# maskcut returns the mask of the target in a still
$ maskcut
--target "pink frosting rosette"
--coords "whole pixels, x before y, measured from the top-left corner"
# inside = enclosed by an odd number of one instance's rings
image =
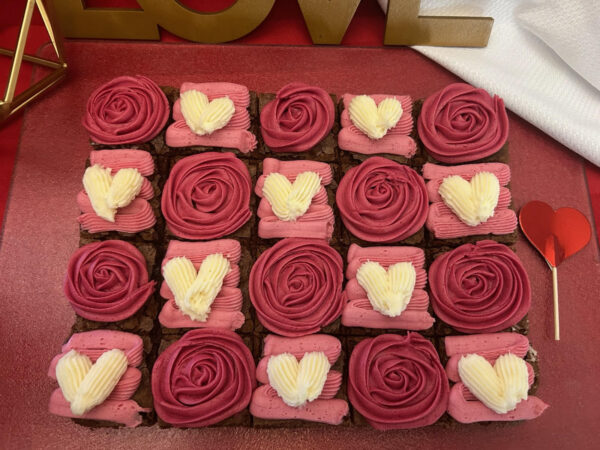
[[[418,121],[418,132],[429,153],[438,160],[445,163],[454,164],[473,161],[484,158],[497,152],[504,144],[508,137],[508,119],[503,100],[496,95],[492,96],[485,90],[476,88],[464,83],[453,83],[427,98],[423,104]]]
[[[267,104],[262,111],[260,117],[262,135],[265,143],[273,152],[300,152],[308,150],[320,142],[331,130],[334,122],[335,108],[332,100],[328,93],[320,88],[296,82],[287,85],[279,90],[275,99]]]
[[[71,257],[68,264],[67,274],[64,281],[64,291],[67,298],[78,315],[87,319],[102,322],[115,322],[128,318],[138,311],[154,291],[155,281],[149,280],[145,259],[138,249],[131,244],[120,240],[108,240],[88,244],[78,249]]]
[[[348,170],[340,182],[336,195],[336,201],[344,224],[355,236],[366,241],[388,243],[398,242],[411,236],[423,226],[427,218],[428,198],[424,180],[413,169],[382,157],[375,156]]]
[[[82,121],[91,138],[95,143],[111,145],[142,143],[150,141],[162,130],[166,123],[169,113],[169,106],[167,98],[158,85],[151,80],[143,76],[122,76],[114,79],[97,88],[91,95],[88,101],[86,113]]]

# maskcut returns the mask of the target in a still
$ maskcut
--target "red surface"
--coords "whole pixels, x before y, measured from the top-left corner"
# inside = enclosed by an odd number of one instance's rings
[[[0,310],[4,348],[0,355],[0,435],[6,448],[50,447],[54,448],[91,447],[125,449],[146,447],[207,448],[285,448],[291,445],[319,448],[471,448],[592,448],[598,444],[598,407],[600,396],[596,378],[600,368],[599,335],[596,331],[600,316],[596,301],[600,286],[598,251],[595,241],[559,267],[562,341],[553,342],[550,271],[534,249],[522,239],[516,246],[532,280],[533,304],[530,314],[530,340],[539,352],[541,377],[537,395],[552,406],[540,419],[523,423],[458,426],[450,430],[437,426],[415,430],[381,433],[368,428],[340,428],[285,430],[219,429],[185,430],[134,429],[90,431],[62,418],[49,415],[45,407],[54,384],[46,377],[47,366],[68,334],[74,315],[60,288],[69,256],[78,245],[75,196],[80,188],[82,167],[90,149],[80,119],[89,93],[101,83],[119,74],[146,74],[161,84],[177,85],[183,81],[222,80],[243,83],[258,91],[272,91],[293,80],[315,83],[338,95],[348,91],[407,93],[418,99],[458,79],[453,75],[410,49],[370,49],[330,47],[222,46],[72,42],[66,45],[71,70],[65,83],[31,107],[25,117],[0,254],[0,283],[3,292]],[[517,209],[530,199],[543,198],[555,207],[567,205],[578,207],[589,219],[592,215],[586,189],[583,160],[511,113],[510,149],[513,172],[512,191]]]

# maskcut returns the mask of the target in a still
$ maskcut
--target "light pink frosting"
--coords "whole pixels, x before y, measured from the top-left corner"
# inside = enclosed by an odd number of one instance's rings
[[[517,220],[516,213],[509,208],[511,201],[511,193],[506,186],[510,181],[510,169],[508,165],[500,163],[485,163],[454,166],[449,167],[426,163],[423,168],[423,176],[427,181],[427,189],[430,203],[426,226],[438,239],[448,239],[467,236],[491,234],[499,235],[512,233],[517,228]],[[470,226],[461,221],[443,201],[439,193],[439,187],[445,178],[456,174],[468,181],[477,173],[485,171],[492,173],[497,177],[501,187],[497,206],[492,217],[477,226]]]
[[[180,89],[181,93],[191,90],[196,90],[205,94],[210,101],[227,96],[234,103],[235,111],[232,117],[225,127],[206,135],[198,135],[191,130],[186,123],[182,113],[179,98],[175,103],[173,109],[173,118],[175,122],[168,127],[166,134],[166,144],[171,147],[181,147],[198,146],[215,147],[236,148],[242,152],[247,153],[255,149],[257,144],[256,136],[249,131],[251,120],[247,109],[250,102],[250,95],[247,87],[237,84],[222,82],[196,83],[185,82]]]
[[[449,358],[446,368],[448,378],[456,383],[451,389],[448,409],[448,413],[459,422],[468,423],[486,421],[505,421],[528,420],[533,419],[541,415],[548,406],[540,399],[534,396],[530,396],[518,403],[515,409],[504,414],[499,414],[490,409],[477,399],[460,380],[458,369],[458,363],[463,356],[470,354],[478,354],[493,364],[500,355],[511,353],[519,357],[523,357],[527,354],[529,343],[527,337],[516,333],[491,333],[477,335],[445,337],[446,352]],[[527,363],[529,386],[533,383],[535,375],[531,365]]]
[[[428,312],[429,298],[425,288],[427,280],[427,274],[424,268],[425,257],[423,249],[412,247],[373,247],[363,248],[353,243],[349,248],[347,257],[348,265],[346,272],[347,282],[344,295],[347,300],[342,313],[342,324],[349,327],[382,328],[396,329],[423,330],[430,328],[433,324],[434,320]],[[415,268],[416,274],[415,288],[406,310],[396,317],[388,317],[373,309],[366,292],[357,281],[356,274],[360,266],[367,261],[377,262],[387,270],[389,266],[401,262],[411,262]]]
[[[140,193],[128,206],[118,209],[115,218],[115,222],[111,222],[98,216],[92,207],[90,200],[84,189],[77,194],[77,203],[81,213],[78,220],[84,230],[93,233],[108,231],[115,231],[131,233],[136,233],[152,227],[157,222],[154,212],[148,201],[154,197],[154,190],[148,179],[144,177]],[[154,164],[151,154],[145,151],[132,149],[110,149],[112,150],[91,151],[90,156],[91,165],[98,164],[105,168],[110,168],[113,176],[121,169],[128,168],[133,168],[138,170],[142,176],[147,177],[154,173]]]
[[[275,390],[269,384],[267,369],[269,358],[282,353],[291,353],[299,360],[308,352],[324,352],[328,359],[329,363],[333,365],[339,357],[341,352],[341,344],[339,340],[332,336],[316,334],[298,338],[285,338],[269,334],[264,341],[263,357],[259,362],[256,372],[257,381],[264,384],[254,391],[250,407],[250,411],[253,416],[268,419],[296,419],[338,425],[349,412],[348,403],[344,400],[334,398],[339,390],[342,380],[342,374],[335,370],[330,370],[320,396],[315,400],[307,403],[301,407],[292,407],[284,403]]]
[[[328,185],[332,180],[332,173],[331,168],[327,163],[306,160],[300,161],[281,161],[271,158],[266,158],[263,162],[263,173],[259,178],[255,187],[255,192],[261,199],[257,213],[260,219],[258,230],[259,235],[262,239],[292,237],[331,239],[335,220],[332,208],[329,206],[327,192],[324,186]],[[322,179],[320,191],[315,195],[307,212],[294,221],[282,221],[273,213],[272,208],[267,199],[263,197],[262,189],[267,176],[272,173],[279,173],[285,176],[293,183],[298,175],[306,171],[317,172]]]
[[[409,158],[415,155],[416,149],[416,142],[409,136],[413,128],[412,107],[412,100],[410,96],[406,95],[370,95],[377,105],[383,100],[387,98],[393,98],[397,100],[401,103],[403,112],[401,118],[394,127],[388,130],[385,136],[379,140],[371,139],[354,125],[349,116],[348,110],[351,100],[357,95],[349,94],[343,94],[344,109],[341,115],[341,124],[342,128],[338,136],[338,144],[341,149],[364,154],[378,154],[383,153],[399,155]]]
[[[71,412],[69,403],[64,397],[60,388],[53,391],[49,404],[49,411],[54,414],[66,417],[85,419],[104,420],[123,424],[128,427],[135,427],[143,421],[140,412],[149,412],[150,409],[140,407],[131,397],[138,389],[142,376],[141,371],[135,367],[140,365],[142,360],[143,342],[139,336],[126,332],[106,330],[96,330],[88,332],[74,334],[62,348],[61,353],[53,358],[48,373],[49,377],[56,380],[56,365],[63,356],[71,350],[87,355],[94,363],[104,352],[114,349],[121,349],[125,354],[128,361],[128,367],[109,397],[101,404],[81,416],[76,416]]]
[[[160,295],[167,300],[159,315],[159,322],[166,328],[225,328],[233,331],[241,327],[245,321],[245,316],[241,311],[243,300],[242,291],[238,288],[240,277],[239,263],[241,255],[241,247],[238,241],[230,239],[223,239],[206,242],[194,242],[170,241],[161,268],[173,257],[188,257],[197,271],[204,259],[211,254],[219,253],[229,260],[231,269],[223,280],[223,286],[211,306],[211,310],[206,321],[202,322],[194,320],[180,311],[175,302],[174,295],[165,281],[161,284]]]

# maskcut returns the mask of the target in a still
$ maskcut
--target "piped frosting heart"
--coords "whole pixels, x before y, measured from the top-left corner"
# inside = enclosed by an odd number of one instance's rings
[[[270,384],[286,404],[292,407],[298,407],[316,399],[321,395],[329,370],[331,366],[324,352],[309,352],[304,354],[303,358],[299,362],[294,355],[288,353],[284,353],[270,357],[267,366],[267,372]]]
[[[111,169],[96,164],[87,168],[83,177],[83,182],[84,188],[90,200],[92,207],[98,216],[110,222],[115,222],[115,215],[118,209],[126,206],[130,204],[140,192],[143,181],[143,177],[136,168],[126,168],[118,170],[115,175],[111,175]]]
[[[233,101],[226,96],[214,99],[211,102],[204,93],[196,90],[188,90],[181,93],[180,98],[181,112],[187,125],[195,134],[202,135],[211,134],[215,131],[224,127],[228,124],[235,112],[235,106]]]
[[[500,190],[500,184],[498,178],[493,174],[489,172],[479,172],[472,177],[470,182],[457,175],[454,175],[444,178],[439,188],[439,193],[445,203],[457,216],[461,221],[470,226],[476,226],[486,221],[493,216],[498,202]]]
[[[168,261],[163,268],[163,276],[167,284],[173,293],[176,304],[180,311],[195,320],[203,322],[207,320],[213,302],[221,290],[224,278],[230,270],[230,263],[221,253],[215,253],[207,256],[202,262],[197,273],[192,263],[187,257],[177,257]]]
[[[271,173],[266,177],[262,191],[264,196],[271,205],[273,213],[282,221],[294,221],[299,217],[306,213],[311,204],[313,197],[318,193],[321,186],[321,177],[315,172],[308,171],[299,174],[292,184],[288,178],[279,173]]]
[[[357,271],[356,276],[357,281],[366,292],[373,309],[387,316],[392,317],[398,316],[405,310],[408,305],[415,287],[416,277],[416,272],[414,266],[409,262],[402,262],[391,265],[387,270],[377,262],[369,261],[362,264]]]
[[[470,354],[462,357],[458,364],[458,369],[461,380],[473,395],[489,408],[499,414],[504,414],[515,409],[519,401],[527,399],[529,386],[527,365],[524,360],[511,353],[507,353],[499,357],[493,366],[484,358],[477,354]]]
[[[66,400],[70,403],[70,407],[73,414],[80,416],[104,402],[112,392],[127,369],[128,363],[125,353],[119,349],[114,349],[103,353],[93,365],[89,357],[72,349],[60,359],[56,366],[56,378]]]
[[[348,110],[349,116],[354,125],[371,139],[381,139],[386,135],[388,130],[396,126],[403,113],[403,110],[400,102],[394,98],[386,98],[377,105],[372,97],[365,95],[360,95],[353,98],[349,105]]]

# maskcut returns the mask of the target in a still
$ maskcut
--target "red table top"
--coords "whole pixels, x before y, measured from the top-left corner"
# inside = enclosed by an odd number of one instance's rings
[[[335,428],[287,430],[265,430],[218,428],[190,430],[147,428],[111,430],[89,430],[47,413],[47,402],[54,385],[46,375],[48,364],[66,337],[75,316],[63,296],[61,285],[68,259],[78,242],[75,196],[80,188],[82,170],[90,148],[80,120],[89,93],[102,82],[122,74],[145,74],[160,84],[176,85],[187,80],[226,80],[245,84],[253,90],[270,92],[293,80],[316,84],[333,93],[356,92],[408,93],[415,98],[426,96],[458,78],[410,49],[373,49],[332,47],[226,46],[75,42],[66,45],[70,71],[66,82],[31,107],[25,116],[0,254],[0,283],[4,293],[0,308],[4,348],[0,355],[0,435],[9,448],[107,446],[115,449],[147,446],[187,448],[284,447],[290,446],[362,448],[369,447],[457,448],[465,446],[551,448],[591,448],[597,445],[600,391],[597,387],[597,373],[600,368],[599,335],[595,330],[600,314],[595,301],[600,288],[597,241],[559,267],[562,341],[553,342],[550,272],[540,257],[522,239],[516,246],[532,280],[533,304],[530,314],[530,340],[539,353],[541,374],[538,396],[552,406],[538,419],[530,422],[484,425],[462,425],[451,429],[435,426],[415,430],[381,433],[368,428]],[[590,219],[592,214],[584,176],[583,160],[529,124],[510,113],[510,153],[513,172],[512,190],[516,208],[533,199],[542,199],[555,206],[569,205],[578,208]]]

